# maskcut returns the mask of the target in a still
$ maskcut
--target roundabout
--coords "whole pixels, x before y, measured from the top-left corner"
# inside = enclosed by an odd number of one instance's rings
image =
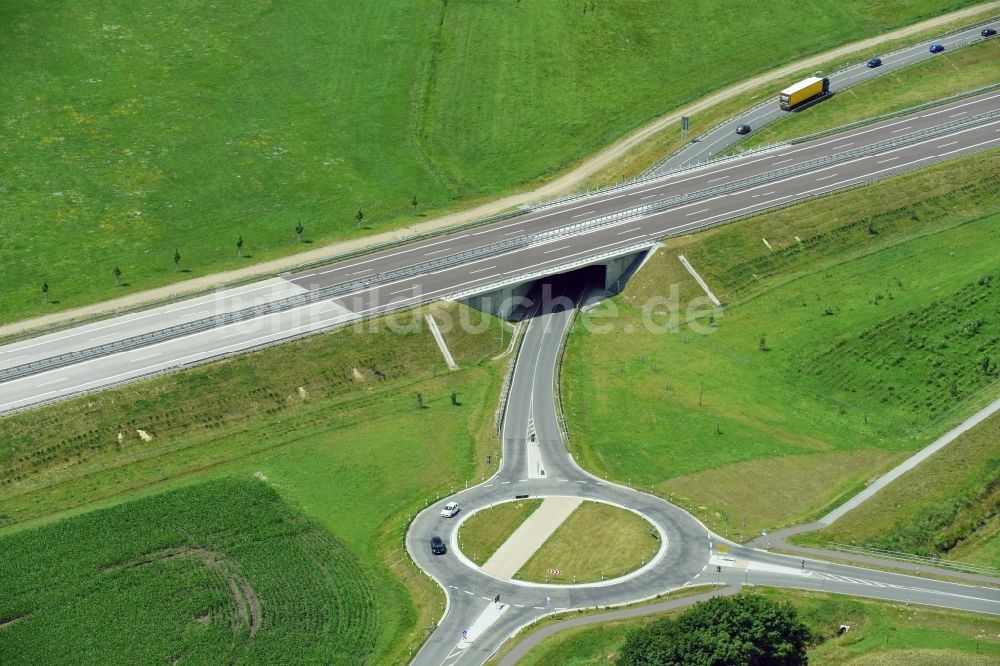
[[[583,586],[599,582],[615,582],[642,571],[665,553],[667,542],[663,531],[648,521],[637,511],[596,500],[587,500],[579,497],[552,496],[528,501],[514,500],[465,514],[458,522],[452,534],[457,536],[452,545],[453,554],[497,579],[528,585],[542,584]],[[499,546],[489,551],[489,557],[477,556],[477,552],[485,552],[469,528],[469,523],[489,528],[500,526],[504,529]],[[513,530],[502,519],[511,514],[518,520]]]
[[[573,319],[574,308],[584,290],[577,286],[570,298],[556,299],[533,312],[512,376],[502,429],[503,455],[498,473],[483,483],[437,501],[415,516],[406,537],[407,550],[415,563],[444,589],[447,601],[440,624],[415,658],[413,663],[441,665],[484,663],[508,636],[544,615],[570,610],[621,605],[655,597],[688,583],[706,568],[711,554],[713,536],[696,518],[663,499],[594,477],[577,466],[564,447],[551,387],[556,379],[558,351]],[[459,527],[479,512],[518,500],[556,498],[597,502],[630,512],[648,522],[658,534],[656,551],[651,560],[642,559],[639,568],[616,578],[581,583],[539,582],[512,579],[510,575],[492,575],[469,558],[459,547]],[[447,544],[447,553],[435,555],[430,547],[433,536]],[[453,517],[442,516],[442,510],[449,502],[457,502],[461,510]]]

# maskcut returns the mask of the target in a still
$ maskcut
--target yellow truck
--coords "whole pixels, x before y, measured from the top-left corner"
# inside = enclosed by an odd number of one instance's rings
[[[809,77],[785,89],[780,92],[779,101],[780,108],[784,110],[791,110],[809,101],[825,95],[829,93],[829,78]]]

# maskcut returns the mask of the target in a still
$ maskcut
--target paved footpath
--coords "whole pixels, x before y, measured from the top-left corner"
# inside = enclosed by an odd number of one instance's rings
[[[582,502],[582,497],[550,497],[543,500],[542,504],[516,529],[493,555],[482,567],[484,572],[499,579],[509,580],[523,567],[532,556]]]

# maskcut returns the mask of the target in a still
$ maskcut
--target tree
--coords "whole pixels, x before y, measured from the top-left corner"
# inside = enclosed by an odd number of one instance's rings
[[[457,393],[456,391],[452,391],[451,394],[451,403],[454,407],[459,405]]]
[[[415,216],[417,212],[418,202],[417,197],[415,195],[412,197],[411,204],[413,209],[413,213]]]
[[[295,232],[297,237],[297,241],[301,243],[302,241],[302,236],[304,228],[300,221],[295,228]]]
[[[48,304],[48,297],[49,287],[47,282],[43,282],[42,288],[43,298],[43,303]]]
[[[122,272],[117,265],[113,270],[113,274],[115,278],[115,282],[116,286],[120,286],[120,280]]]
[[[355,217],[357,224],[357,228],[360,229],[361,227],[362,222],[364,218],[364,214],[362,210],[360,208],[356,213]]]
[[[796,609],[787,602],[776,602],[754,594],[743,593],[730,597],[717,597],[696,605],[675,618],[665,618],[651,623],[629,635],[616,661],[619,666],[685,666],[691,664],[711,664],[717,666],[798,666],[807,664],[806,647],[810,637],[809,629],[798,619]]]
[[[418,410],[423,408],[423,404],[422,393],[418,392],[415,394],[416,406]]]
[[[236,246],[238,251],[238,255],[241,259],[243,255],[242,251],[242,248],[244,244],[244,239],[243,241],[242,236],[239,236],[237,241],[236,242]]]
[[[179,272],[180,270],[179,266],[181,258],[181,256],[178,249],[175,249],[175,253],[173,259],[175,268],[175,272]]]
[[[769,351],[767,344],[766,337],[763,333],[760,337],[758,345],[760,351]]]

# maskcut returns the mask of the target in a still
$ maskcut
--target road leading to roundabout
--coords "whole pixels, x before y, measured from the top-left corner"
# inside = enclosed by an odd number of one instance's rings
[[[574,609],[613,606],[645,599],[688,584],[764,585],[823,591],[1000,615],[1000,590],[940,581],[766,552],[729,542],[711,533],[691,515],[659,498],[602,480],[582,471],[567,453],[560,434],[553,392],[559,351],[585,287],[554,280],[556,288],[542,297],[530,320],[514,370],[502,434],[504,454],[500,471],[488,481],[433,504],[415,518],[407,535],[407,549],[417,565],[442,585],[448,604],[441,622],[412,661],[419,666],[468,666],[482,664],[516,631],[542,616]],[[653,561],[629,575],[602,583],[553,585],[504,580],[487,575],[457,549],[458,517],[444,518],[439,513],[447,501],[457,501],[467,513],[519,497],[577,497],[602,501],[637,511],[660,531],[666,545]],[[447,554],[431,555],[430,537],[439,536],[449,545]]]
[[[503,457],[500,471],[486,483],[451,496],[448,501],[457,501],[466,513],[526,495],[533,497],[577,497],[597,500],[636,511],[659,530],[666,545],[650,563],[624,577],[590,584],[544,584],[496,579],[482,571],[457,549],[458,518],[441,518],[444,499],[418,515],[407,534],[407,548],[418,566],[442,584],[449,598],[445,618],[418,654],[413,663],[442,665],[483,663],[513,631],[539,617],[560,610],[620,604],[653,596],[684,585],[703,570],[710,558],[710,533],[693,516],[659,498],[601,480],[581,470],[570,458],[561,440],[552,389],[560,345],[571,323],[583,286],[567,287],[547,298],[543,295],[527,329],[513,376],[503,430]],[[437,556],[431,554],[430,538],[439,535],[449,546],[448,554]],[[500,594],[500,605],[492,602]]]

